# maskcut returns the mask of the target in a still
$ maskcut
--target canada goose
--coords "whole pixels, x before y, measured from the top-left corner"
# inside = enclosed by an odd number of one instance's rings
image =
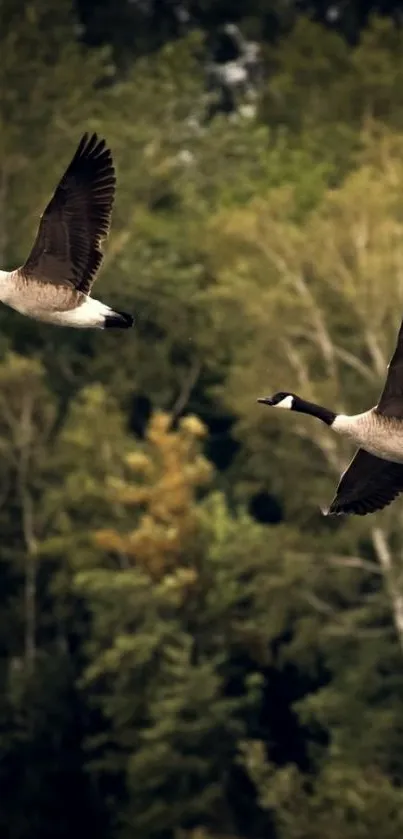
[[[0,271],[0,300],[17,311],[38,320],[64,326],[106,328],[130,328],[134,323],[131,315],[116,311],[90,296],[92,286],[103,259],[102,240],[108,236],[116,181],[111,151],[102,139],[84,134],[72,159],[57,187],[41,218],[35,242],[28,258],[23,266],[12,271]]]
[[[363,515],[380,510],[392,502],[403,489],[403,321],[398,336],[397,345],[389,366],[385,385],[377,405],[366,412],[351,416],[336,413],[322,406],[304,400],[292,393],[284,392],[277,393],[270,397],[258,398],[258,402],[277,408],[289,409],[316,417],[338,433],[350,439],[360,446],[341,478],[337,487],[336,494],[328,510],[323,511],[324,515],[354,514]]]

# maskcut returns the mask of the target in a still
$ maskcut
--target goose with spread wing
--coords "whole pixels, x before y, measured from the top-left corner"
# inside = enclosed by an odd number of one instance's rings
[[[359,447],[348,467],[342,475],[336,490],[336,494],[329,508],[323,511],[325,515],[355,514],[365,515],[382,509],[391,503],[403,490],[403,321],[399,331],[396,348],[388,368],[385,385],[377,405],[369,410],[355,415],[338,414],[324,407],[305,400],[295,394],[287,392],[279,392],[270,397],[259,398],[258,402],[273,407],[287,409],[313,416],[341,435],[347,437]]]
[[[0,300],[20,313],[38,320],[58,325],[80,328],[130,328],[133,324],[133,316],[117,311],[90,296],[91,290],[103,259],[102,242],[109,232],[116,181],[112,155],[104,140],[93,134],[84,134],[72,159],[57,187],[41,218],[35,242],[27,260],[21,267],[11,271],[0,271]]]

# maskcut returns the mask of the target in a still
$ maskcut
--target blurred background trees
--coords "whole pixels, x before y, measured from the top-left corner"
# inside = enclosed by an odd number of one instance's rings
[[[119,187],[101,283],[105,299],[136,314],[136,329],[128,336],[61,331],[26,320],[3,307],[0,312],[0,575],[0,743],[1,833],[15,839],[95,835],[105,839],[371,839],[401,839],[403,824],[403,576],[400,502],[367,520],[328,521],[320,516],[351,450],[307,418],[268,416],[255,397],[283,387],[352,412],[376,400],[402,315],[403,167],[402,31],[398,3],[247,3],[89,2],[3,0],[1,28],[0,251],[4,268],[21,263],[32,241],[40,212],[84,129],[106,136],[115,157]]]

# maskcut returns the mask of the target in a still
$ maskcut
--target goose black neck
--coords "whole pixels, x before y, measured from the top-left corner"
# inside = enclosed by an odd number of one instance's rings
[[[294,397],[293,410],[316,417],[318,419],[326,424],[326,425],[331,426],[336,418],[336,414],[328,409],[324,407],[297,397]]]

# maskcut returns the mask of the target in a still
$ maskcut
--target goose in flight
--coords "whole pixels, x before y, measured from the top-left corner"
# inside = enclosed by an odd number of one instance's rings
[[[79,328],[91,327],[103,329],[112,328],[130,328],[133,324],[133,316],[117,311],[91,297],[91,290],[103,259],[102,242],[109,232],[116,180],[111,151],[99,136],[84,134],[72,159],[57,187],[41,218],[35,242],[26,262],[21,267],[11,271],[0,271],[0,300],[20,313],[48,323]]]
[[[391,503],[403,490],[403,321],[399,331],[395,351],[389,365],[385,385],[377,405],[369,410],[355,415],[338,414],[324,407],[305,400],[292,393],[280,392],[270,397],[261,397],[256,401],[272,407],[287,409],[310,415],[321,421],[338,433],[350,439],[359,447],[350,463],[340,479],[335,496],[329,508],[323,511],[324,515],[356,514],[365,515],[382,509]]]

